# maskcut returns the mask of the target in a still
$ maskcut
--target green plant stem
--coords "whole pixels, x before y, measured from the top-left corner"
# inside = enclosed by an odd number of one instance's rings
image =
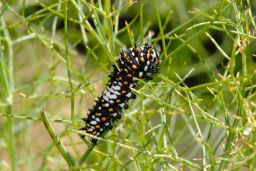
[[[144,0],[141,0],[140,3],[140,33],[141,41],[144,42],[144,37],[143,26],[144,28],[143,23],[143,12],[144,4]]]
[[[7,134],[8,138],[7,137],[8,141],[8,150],[11,162],[11,170],[15,171],[16,169],[17,171],[17,165],[16,161],[17,161],[16,151],[15,142],[15,138],[13,128],[13,119],[12,117],[8,117],[7,120],[7,128],[8,136]],[[12,107],[11,105],[7,107],[7,113],[10,115],[12,115]]]
[[[195,123],[200,139],[202,142],[203,159],[203,170],[206,171],[206,158],[205,160],[206,156],[206,151],[204,141],[204,139],[200,128],[196,117],[195,116],[194,110],[192,105],[190,95],[192,96],[192,93],[187,93],[187,97],[189,106],[193,117],[193,119]]]
[[[44,111],[43,110],[40,112],[42,119],[42,120],[46,129],[54,143],[57,148],[62,156],[65,160],[67,163],[69,167],[70,168],[74,168],[75,164],[75,162],[71,155],[68,152],[65,147],[61,142],[59,137],[55,133],[48,120],[47,116],[46,116]]]
[[[158,7],[156,1],[157,0],[153,0],[154,8],[155,8],[155,12],[157,19],[160,32],[160,34],[163,46],[163,58],[161,59],[167,58],[167,54],[165,41],[165,37],[162,25],[161,19],[159,13]]]
[[[79,165],[81,165],[87,160],[89,155],[93,150],[95,146],[93,143],[92,145],[88,146],[88,148],[79,161]]]
[[[73,85],[71,75],[72,63],[72,59],[69,54],[68,39],[68,17],[67,10],[68,12],[67,0],[65,0],[64,7],[65,8],[64,23],[65,40],[65,54],[66,62],[66,66],[68,77],[69,83],[71,94],[71,119],[73,127],[75,127],[75,120],[74,107],[75,109],[74,96]]]
[[[6,40],[8,52],[7,59],[8,57],[8,67],[6,68],[7,70],[5,80],[6,85],[8,85],[6,88],[6,100],[8,105],[7,108],[6,113],[7,111],[8,116],[12,116],[13,95],[15,84],[14,86],[13,69],[13,47],[11,37],[9,32],[6,26],[4,19],[0,17],[1,19],[1,24],[6,28],[3,32],[6,38]],[[8,134],[6,138],[7,140],[8,138],[8,150],[11,164],[11,168],[13,171],[17,170],[17,158],[16,154],[17,154],[15,146],[15,139],[13,125],[13,119],[12,117],[8,117],[7,120],[7,130]]]

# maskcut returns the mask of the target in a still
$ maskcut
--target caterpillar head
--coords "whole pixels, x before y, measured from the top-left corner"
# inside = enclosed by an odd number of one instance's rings
[[[131,73],[134,77],[141,78],[146,80],[150,80],[153,73],[155,73],[159,72],[159,67],[161,62],[159,53],[157,51],[153,46],[146,43],[142,46],[138,46],[137,43],[134,48],[131,48],[127,50],[122,50],[121,52],[121,56],[119,64],[121,69],[128,73]]]

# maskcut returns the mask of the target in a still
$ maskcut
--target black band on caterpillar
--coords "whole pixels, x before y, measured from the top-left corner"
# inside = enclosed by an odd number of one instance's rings
[[[113,121],[121,118],[121,113],[123,108],[126,109],[128,108],[128,103],[127,105],[129,99],[133,99],[137,96],[132,92],[131,93],[131,88],[135,88],[137,85],[137,81],[133,78],[140,78],[146,80],[152,80],[151,74],[159,72],[159,66],[161,62],[158,52],[154,49],[155,48],[147,43],[140,47],[136,44],[134,48],[131,48],[127,50],[121,50],[121,58],[117,62],[118,68],[113,64],[114,69],[110,76],[110,80],[101,96],[96,102],[95,106],[90,111],[89,115],[83,119],[86,123],[85,127],[81,129],[92,135],[97,136],[101,136],[103,132],[108,129],[112,129],[113,125]],[[90,139],[94,144],[98,141],[95,139]]]

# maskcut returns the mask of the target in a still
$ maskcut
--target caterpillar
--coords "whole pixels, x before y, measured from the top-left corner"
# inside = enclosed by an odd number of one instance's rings
[[[136,44],[134,48],[132,48],[125,50],[122,49],[120,53],[120,57],[117,61],[117,65],[112,65],[114,69],[110,76],[109,75],[110,79],[106,86],[106,87],[102,94],[98,99],[95,104],[93,108],[89,110],[90,112],[86,118],[82,118],[85,122],[85,127],[79,129],[87,132],[86,133],[99,137],[107,130],[113,129],[113,122],[116,120],[121,118],[122,109],[128,109],[128,103],[127,105],[129,99],[135,99],[136,95],[131,90],[131,88],[135,88],[137,85],[137,81],[133,78],[138,78],[143,79],[147,81],[152,79],[152,74],[159,72],[159,67],[161,62],[159,54],[152,45],[145,43],[144,45],[140,46]],[[98,143],[96,139],[92,137],[91,142],[95,144]]]

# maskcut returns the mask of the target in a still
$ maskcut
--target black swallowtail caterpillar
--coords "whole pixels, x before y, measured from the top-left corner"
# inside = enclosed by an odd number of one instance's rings
[[[134,80],[134,78],[138,78],[143,79],[147,81],[152,79],[152,74],[159,72],[159,66],[161,62],[158,52],[154,48],[153,46],[146,43],[142,46],[134,45],[136,47],[125,50],[121,50],[120,55],[122,57],[117,60],[117,66],[113,65],[114,69],[110,76],[110,80],[102,94],[96,102],[95,106],[89,110],[90,112],[87,118],[82,118],[86,123],[85,127],[80,129],[92,135],[96,136],[100,136],[108,129],[112,129],[114,120],[122,118],[121,117],[122,108],[127,109],[129,105],[127,104],[129,99],[135,99],[136,95],[131,91],[131,88],[135,88],[137,85],[137,80]],[[98,141],[95,139],[90,139],[94,144]]]

